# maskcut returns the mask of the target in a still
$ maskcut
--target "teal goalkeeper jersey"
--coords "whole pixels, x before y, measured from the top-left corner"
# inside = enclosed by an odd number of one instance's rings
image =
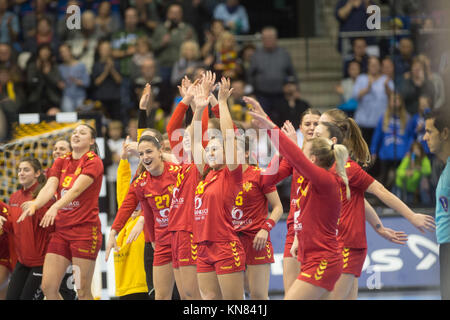
[[[446,243],[450,243],[450,215],[449,210],[450,188],[450,157],[448,157],[446,165],[440,177],[436,190],[436,230],[437,242],[440,244]]]

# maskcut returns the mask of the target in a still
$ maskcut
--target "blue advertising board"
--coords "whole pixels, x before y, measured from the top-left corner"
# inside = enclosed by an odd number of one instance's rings
[[[427,287],[439,287],[439,249],[434,232],[422,233],[403,218],[395,216],[382,218],[383,225],[394,230],[405,232],[408,236],[408,241],[404,246],[392,243],[379,236],[370,225],[366,224],[368,251],[359,283],[359,289],[369,289]],[[272,266],[269,290],[273,292],[284,292],[282,274],[283,270],[282,265],[285,238],[287,230],[285,221],[280,221],[271,232],[271,238],[273,243],[275,262]]]

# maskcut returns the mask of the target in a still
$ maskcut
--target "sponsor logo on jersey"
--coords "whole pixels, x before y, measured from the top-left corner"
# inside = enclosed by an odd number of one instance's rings
[[[439,201],[442,207],[445,212],[448,212],[448,198],[444,196],[441,196],[439,199]]]

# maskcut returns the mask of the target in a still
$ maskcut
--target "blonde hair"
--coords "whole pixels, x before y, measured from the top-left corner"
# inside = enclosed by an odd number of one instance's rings
[[[186,50],[190,48],[190,47],[193,48],[194,52],[194,60],[198,60],[200,57],[200,48],[197,42],[192,40],[188,40],[183,42],[180,48],[180,57],[184,58]]]
[[[234,35],[230,32],[228,31],[226,31],[221,33],[216,43],[216,47],[215,48],[216,52],[221,52],[223,48],[223,44],[226,39],[232,39],[233,43],[233,49],[236,50],[237,48],[236,39]]]
[[[342,179],[346,187],[346,198],[350,200],[350,191],[348,178],[345,167],[349,154],[346,147],[341,144],[335,144],[329,139],[319,137],[310,140],[311,146],[311,154],[315,156],[317,160],[316,163],[319,166],[328,169],[336,162],[336,172]]]

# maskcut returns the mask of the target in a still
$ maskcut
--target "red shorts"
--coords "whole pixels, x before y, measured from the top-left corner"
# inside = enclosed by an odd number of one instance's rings
[[[217,275],[228,274],[245,270],[245,253],[241,244],[240,241],[222,242],[207,242],[198,243],[198,249],[197,272],[200,273],[211,272],[215,271]]]
[[[365,248],[359,249],[342,247],[341,251],[342,255],[343,269],[343,273],[355,275],[356,279],[360,277],[367,253],[367,249]]]
[[[98,253],[101,248],[103,239],[102,240],[101,226],[98,224],[89,224],[91,223],[63,228],[57,228],[51,235],[50,241],[47,249],[47,253],[52,253],[63,256],[70,261],[73,257],[91,260],[96,260]]]
[[[172,262],[172,252],[171,245],[160,245],[156,244],[155,247],[153,261],[153,266],[160,266],[165,265]]]
[[[172,240],[171,244],[172,250],[172,256],[173,268],[178,269],[181,265],[181,267],[188,266],[196,266],[198,250],[197,252],[198,245],[193,243],[193,235],[191,232],[183,231],[172,232]]]
[[[240,232],[239,237],[244,249],[246,265],[258,265],[270,263],[274,263],[273,249],[271,241],[269,239],[266,243],[266,246],[261,250],[258,251],[253,248],[253,242],[255,235],[252,235],[241,233]]]
[[[325,289],[329,291],[333,290],[335,285],[342,273],[342,259],[337,259],[330,261],[324,259],[320,261],[313,261],[301,264],[301,271],[297,279],[310,283],[314,285]]]
[[[286,237],[285,245],[284,248],[284,252],[283,257],[286,258],[293,258],[290,252],[292,245],[294,241],[295,237],[294,225],[292,223],[289,228],[288,226],[288,231]]]

